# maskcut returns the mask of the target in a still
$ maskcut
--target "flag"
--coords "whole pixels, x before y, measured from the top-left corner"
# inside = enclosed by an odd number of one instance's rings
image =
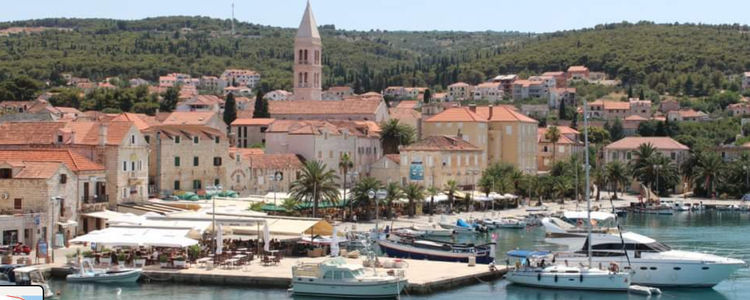
[[[268,252],[269,250],[270,252],[270,233],[267,222],[264,226],[263,234],[264,242],[265,242],[264,247],[264,251]]]

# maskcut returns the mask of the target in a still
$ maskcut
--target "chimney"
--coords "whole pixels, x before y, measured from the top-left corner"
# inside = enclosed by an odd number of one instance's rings
[[[99,132],[99,136],[98,141],[100,146],[102,146],[106,145],[107,138],[108,134],[108,125],[104,123],[100,123]]]
[[[488,120],[491,120],[493,116],[493,114],[494,108],[492,104],[491,104],[487,107],[489,107],[489,113]]]
[[[460,139],[463,139],[463,135],[462,134],[461,129],[458,129],[457,134],[456,136]]]
[[[476,111],[476,104],[472,103],[473,104],[469,104],[469,109],[473,112],[475,113]]]

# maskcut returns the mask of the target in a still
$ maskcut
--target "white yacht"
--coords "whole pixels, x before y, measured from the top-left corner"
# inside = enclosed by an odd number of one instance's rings
[[[295,295],[301,295],[329,297],[364,298],[368,299],[377,298],[396,298],[406,286],[407,282],[401,270],[392,270],[387,272],[394,274],[389,274],[384,271],[378,273],[374,270],[369,270],[360,265],[347,264],[343,258],[335,258],[319,263],[303,263],[293,266],[292,271],[293,276],[291,292]]]
[[[622,240],[618,234],[592,234],[592,264],[597,265],[602,264],[607,265],[614,262],[620,265],[623,270],[632,270],[632,284],[662,287],[711,287],[728,278],[732,273],[746,265],[745,261],[705,253],[673,250],[668,246],[648,237],[632,232],[626,232],[622,234]],[[586,239],[579,251],[553,253],[547,258],[557,262],[566,262],[570,265],[586,264],[588,260],[587,250],[588,246]]]
[[[587,212],[581,211],[564,211],[562,218],[550,217],[546,217],[542,219],[542,224],[545,230],[545,241],[549,243],[563,245],[567,246],[571,249],[580,249],[585,241],[587,236],[586,219]],[[616,233],[617,231],[615,219],[615,215],[607,212],[596,211],[591,213],[592,225],[592,233]]]

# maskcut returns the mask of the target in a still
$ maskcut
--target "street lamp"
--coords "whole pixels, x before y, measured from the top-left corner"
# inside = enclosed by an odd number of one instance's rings
[[[277,204],[276,197],[278,181],[279,183],[283,178],[283,174],[279,171],[278,171],[274,173],[276,174],[269,175],[269,178],[272,183],[274,199],[274,208]]]
[[[386,190],[381,189],[374,193],[376,194],[375,195],[376,201],[375,200],[376,208],[376,231],[378,231],[379,217],[379,202],[384,200],[387,196],[388,194]],[[369,194],[374,192],[371,190],[372,191],[368,192],[368,197],[372,198]]]
[[[656,189],[657,197],[658,197],[660,193],[659,192],[659,170],[660,170],[662,166],[657,164],[658,165],[654,165],[653,167],[655,171],[656,183]]]
[[[369,190],[367,194],[368,197],[370,201],[373,201],[376,195],[375,191],[373,190]],[[376,211],[376,232],[378,227],[377,221],[378,213],[378,205],[377,201],[375,201]]]
[[[347,175],[351,176],[351,179],[350,183],[354,181],[354,179],[360,174],[356,171],[351,171],[346,174],[344,174],[345,178]],[[349,213],[352,215],[348,217],[353,220],[353,200],[351,199],[350,198],[349,203],[350,208]],[[346,203],[347,186],[345,182],[344,187],[344,203]]]

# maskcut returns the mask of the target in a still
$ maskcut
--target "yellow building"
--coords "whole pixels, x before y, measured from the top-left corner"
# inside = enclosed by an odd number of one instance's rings
[[[449,108],[423,121],[422,131],[424,136],[438,136],[442,135],[461,136],[463,140],[475,145],[482,150],[482,158],[489,164],[502,162],[512,164],[522,171],[528,173],[535,173],[537,169],[536,159],[537,145],[537,121],[522,114],[512,106],[500,105],[502,106],[466,107]]]
[[[481,171],[487,167],[480,148],[464,140],[459,136],[444,136],[430,136],[413,144],[400,148],[400,169],[401,183],[416,182],[426,187],[442,187],[450,180],[454,180],[461,186],[468,188],[473,187],[481,176]]]

